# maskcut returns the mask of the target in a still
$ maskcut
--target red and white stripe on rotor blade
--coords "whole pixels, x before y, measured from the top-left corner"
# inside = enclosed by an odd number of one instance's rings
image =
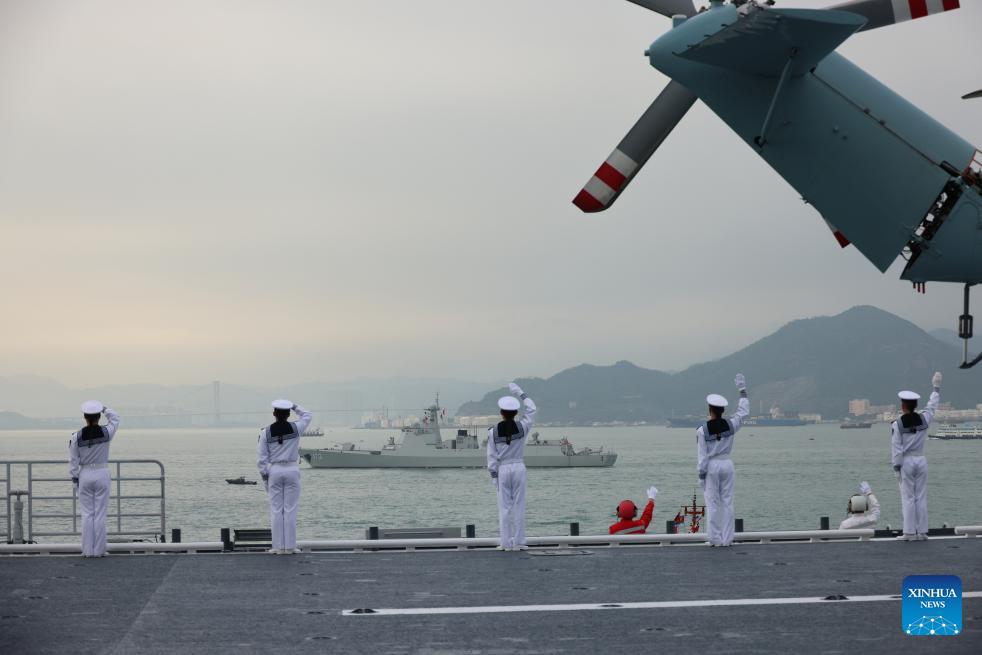
[[[638,163],[616,148],[572,201],[582,211],[589,213],[603,211],[614,201],[638,168]]]
[[[685,115],[698,98],[678,82],[671,81],[654,100],[572,202],[584,212],[599,212],[609,207]]]
[[[960,8],[959,0],[892,0],[894,10],[895,22],[901,22]]]
[[[851,244],[850,240],[840,231],[832,224],[827,220],[825,220],[826,224],[832,232],[834,237],[840,246],[841,248],[845,248]]]
[[[960,0],[853,0],[828,7],[828,9],[846,11],[864,16],[869,22],[858,31],[865,31],[953,10],[960,8]]]

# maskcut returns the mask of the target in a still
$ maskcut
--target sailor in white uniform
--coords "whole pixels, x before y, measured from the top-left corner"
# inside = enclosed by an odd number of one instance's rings
[[[867,481],[863,481],[860,486],[860,493],[851,496],[847,506],[848,517],[840,523],[839,529],[857,529],[874,528],[877,524],[880,513],[880,506]]]
[[[697,471],[703,490],[706,504],[708,528],[708,543],[712,546],[732,546],[734,534],[734,468],[730,456],[733,446],[734,436],[741,426],[744,418],[750,414],[744,374],[737,374],[734,381],[740,395],[737,412],[727,418],[723,418],[723,410],[729,403],[723,396],[716,394],[707,395],[709,421],[697,429]]]
[[[82,521],[81,532],[82,556],[87,557],[102,557],[106,555],[107,533],[106,519],[111,484],[108,464],[110,444],[118,428],[119,418],[115,412],[98,401],[87,401],[80,406],[87,425],[72,435],[69,441],[69,472],[78,495]],[[107,417],[107,423],[104,427],[98,424],[102,413]]]
[[[928,465],[923,453],[929,426],[940,402],[940,387],[943,375],[937,371],[932,378],[933,391],[923,412],[919,413],[915,411],[920,396],[912,391],[900,391],[899,396],[903,414],[891,424],[892,465],[899,478],[903,518],[903,535],[899,538],[909,541],[926,540],[928,531],[927,498]]]
[[[269,496],[271,515],[272,547],[269,553],[280,554],[292,554],[301,552],[296,548],[296,519],[300,490],[299,451],[299,438],[309,425],[312,418],[311,412],[288,400],[279,399],[272,402],[274,423],[260,431],[257,447],[257,465]],[[292,409],[300,418],[294,422],[288,421]]]
[[[499,399],[498,404],[503,420],[488,430],[487,451],[487,467],[496,486],[499,514],[499,550],[526,550],[525,516],[526,469],[523,459],[525,442],[531,430],[537,409],[535,404],[516,383],[509,383],[509,390],[516,397],[506,396]],[[524,403],[524,414],[516,421],[517,412]]]

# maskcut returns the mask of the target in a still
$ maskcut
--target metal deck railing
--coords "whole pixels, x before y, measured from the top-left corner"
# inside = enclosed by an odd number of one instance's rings
[[[11,494],[15,480],[26,485],[18,487],[26,490],[26,512],[23,538],[27,541],[35,541],[37,537],[63,537],[80,535],[80,511],[77,494],[73,490],[72,481],[67,472],[68,463],[63,460],[0,460],[0,484],[6,499],[6,512],[0,523],[0,536],[5,543],[13,539],[13,517]],[[164,466],[160,461],[149,459],[133,460],[109,460],[109,468],[111,477],[110,508],[107,536],[116,537],[162,536],[166,534],[166,507]],[[159,511],[133,511],[124,507],[124,501],[159,501]],[[140,484],[136,493],[125,495],[123,482],[132,483],[148,483],[155,492],[149,493],[139,490]],[[131,474],[123,466],[130,470],[140,466],[156,467],[156,474],[146,475],[139,471]],[[43,528],[42,524],[49,524],[52,520],[60,522],[63,528],[52,530]],[[152,519],[154,524],[159,520],[159,528],[149,529],[147,519]],[[132,525],[132,519],[143,519],[144,525]],[[50,472],[56,466],[62,469],[58,475]],[[58,485],[58,492],[51,492],[52,485]],[[66,510],[70,501],[70,511]]]
[[[305,553],[356,552],[370,553],[374,551],[386,552],[443,551],[487,551],[498,546],[498,538],[452,538],[448,539],[406,539],[384,540],[353,539],[345,540],[299,540],[296,545]],[[705,544],[707,536],[703,533],[690,534],[677,534],[546,536],[528,538],[528,545],[532,551],[608,547],[697,547]],[[752,545],[868,542],[873,543],[894,542],[895,538],[875,539],[873,529],[854,530],[816,530],[737,533],[735,541],[742,545]],[[225,545],[220,541],[213,542],[151,543],[140,542],[108,544],[108,552],[118,554],[189,553],[222,553]],[[0,545],[0,555],[80,554],[80,544],[53,543],[47,544]],[[931,539],[961,539],[982,537],[982,525],[955,527],[951,536],[935,537]]]

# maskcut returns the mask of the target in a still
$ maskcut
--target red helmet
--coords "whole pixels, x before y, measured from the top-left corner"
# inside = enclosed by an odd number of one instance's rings
[[[623,520],[629,520],[634,518],[637,513],[637,507],[633,501],[629,500],[625,500],[620,502],[616,510],[616,515]]]

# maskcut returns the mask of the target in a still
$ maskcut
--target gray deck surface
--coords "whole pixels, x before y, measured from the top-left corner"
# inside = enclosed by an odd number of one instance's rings
[[[261,554],[123,555],[87,560],[74,556],[0,556],[0,653],[175,653],[264,652],[492,654],[644,652],[749,653],[977,653],[982,652],[982,598],[963,600],[963,634],[952,637],[908,637],[901,632],[901,601],[796,605],[602,610],[451,615],[341,616],[342,609],[690,600],[851,595],[901,594],[902,579],[909,574],[959,574],[965,591],[982,591],[982,539],[938,539],[923,543],[892,542],[749,545],[720,549],[696,546],[595,548],[578,555],[570,551],[359,553],[276,556]]]

